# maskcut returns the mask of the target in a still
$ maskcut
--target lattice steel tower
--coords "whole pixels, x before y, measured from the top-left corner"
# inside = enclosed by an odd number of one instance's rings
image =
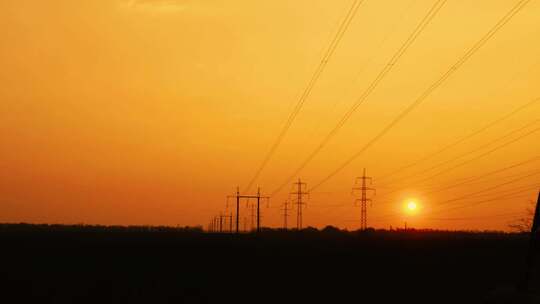
[[[358,190],[361,191],[361,197],[355,200],[355,204],[360,202],[361,206],[361,230],[367,229],[367,203],[373,201],[369,198],[367,198],[367,191],[373,191],[376,195],[376,189],[368,187],[366,181],[369,180],[370,185],[372,182],[372,178],[366,176],[366,169],[364,168],[362,176],[356,178],[355,185],[361,179],[361,187],[352,187],[352,191]]]
[[[302,182],[299,178],[298,182],[294,183],[296,190],[297,188],[296,192],[291,192],[290,195],[296,196],[296,199],[294,203],[297,205],[297,229],[300,230],[302,229],[303,222],[303,214],[302,216],[303,207],[306,203],[302,201],[303,196],[305,195],[309,195],[309,194],[305,189],[307,188],[307,184]]]

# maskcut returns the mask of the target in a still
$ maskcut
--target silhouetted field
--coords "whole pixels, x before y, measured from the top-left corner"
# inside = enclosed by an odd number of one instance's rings
[[[251,234],[236,235],[202,233],[199,229],[178,229],[174,228],[5,225],[0,225],[2,298],[16,299],[2,303],[225,303],[233,301],[244,303],[305,303],[325,301],[331,303],[483,303],[483,299],[495,290],[513,287],[523,272],[528,241],[527,236],[517,234],[427,231],[394,231],[344,232],[333,229],[321,231],[283,232],[266,230],[258,236]]]

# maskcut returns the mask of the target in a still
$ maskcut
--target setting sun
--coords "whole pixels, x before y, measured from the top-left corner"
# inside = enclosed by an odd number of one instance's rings
[[[314,203],[303,217],[304,224],[321,229],[329,225],[348,229],[389,227],[405,216],[419,218],[418,228],[447,229],[508,230],[508,222],[529,208],[529,201],[536,199],[535,176],[527,175],[538,169],[540,98],[540,70],[539,55],[540,0],[416,1],[304,0],[292,1],[100,0],[80,1],[0,0],[0,19],[4,39],[0,51],[0,168],[0,222],[124,225],[189,226],[208,225],[222,211],[231,216],[222,198],[237,191],[256,197],[258,187],[275,202],[289,200],[291,187],[297,192],[311,192]],[[283,212],[277,207],[264,209],[264,227],[283,227]],[[364,221],[352,200],[348,188],[355,187],[354,197],[361,200],[363,187],[370,201]],[[232,208],[235,231],[251,213],[242,200],[242,209]],[[290,224],[302,222],[295,204]],[[301,191],[293,183],[300,178],[306,184]]]
[[[410,200],[406,203],[405,207],[405,211],[409,214],[414,214],[418,212],[419,205],[418,204],[415,200]]]

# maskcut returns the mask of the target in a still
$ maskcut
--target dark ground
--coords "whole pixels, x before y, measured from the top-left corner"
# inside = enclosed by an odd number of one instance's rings
[[[230,303],[313,303],[322,301],[330,303],[483,303],[487,294],[515,286],[525,267],[525,254],[528,244],[528,236],[516,234],[382,231],[363,233],[324,232],[308,231],[302,233],[267,231],[259,235],[222,235],[170,229],[113,228],[16,225],[0,225],[1,259],[0,303]]]

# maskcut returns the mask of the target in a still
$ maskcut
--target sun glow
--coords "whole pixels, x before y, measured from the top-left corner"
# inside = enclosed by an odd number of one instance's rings
[[[406,213],[410,214],[412,215],[417,213],[419,208],[419,206],[416,200],[408,200],[405,205],[405,209]]]

